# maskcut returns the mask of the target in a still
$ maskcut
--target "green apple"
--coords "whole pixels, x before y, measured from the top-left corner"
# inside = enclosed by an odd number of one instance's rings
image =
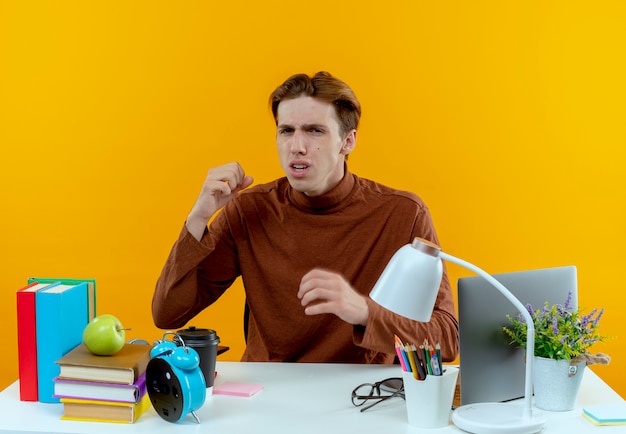
[[[109,314],[103,314],[92,319],[85,328],[83,332],[83,342],[89,351],[95,355],[104,356],[111,356],[121,350],[124,345],[126,336],[124,327],[118,318]]]

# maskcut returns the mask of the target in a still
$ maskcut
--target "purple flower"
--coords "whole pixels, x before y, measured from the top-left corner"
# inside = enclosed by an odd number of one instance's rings
[[[572,292],[570,291],[569,290],[567,298],[564,304],[564,308],[567,310],[571,309],[570,308],[570,305],[572,297]]]
[[[556,316],[552,318],[552,328],[553,334],[558,335],[559,333],[558,323],[558,319]]]
[[[602,308],[596,317],[593,321],[594,328],[596,326],[597,326],[600,319],[604,312],[604,308]]]
[[[587,326],[590,324],[590,321],[592,325],[594,325],[593,320],[593,315],[596,313],[597,309],[595,309],[588,314],[581,317],[581,326],[583,329],[588,327]]]

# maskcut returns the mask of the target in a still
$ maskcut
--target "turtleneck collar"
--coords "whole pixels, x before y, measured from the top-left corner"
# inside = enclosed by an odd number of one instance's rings
[[[289,186],[288,191],[290,201],[297,207],[306,211],[321,214],[329,214],[337,211],[343,208],[346,204],[345,200],[353,191],[356,181],[354,175],[350,173],[346,165],[344,165],[344,175],[341,181],[336,186],[326,193],[322,195],[313,197],[308,196],[301,192],[295,190]]]

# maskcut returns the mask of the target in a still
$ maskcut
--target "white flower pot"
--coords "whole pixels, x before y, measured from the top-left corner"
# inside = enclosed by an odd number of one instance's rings
[[[570,366],[570,360],[557,360],[540,357],[534,357],[533,376],[534,401],[537,408],[550,411],[566,411],[574,409],[579,389],[582,379],[586,362],[583,361],[576,365]]]

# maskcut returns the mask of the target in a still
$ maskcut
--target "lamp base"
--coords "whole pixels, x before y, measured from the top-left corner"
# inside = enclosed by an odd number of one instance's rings
[[[529,417],[523,416],[524,407],[506,403],[477,403],[462,406],[453,411],[452,416],[453,423],[459,428],[465,431],[476,434],[532,434],[541,431],[547,420],[543,414],[533,409],[533,414]]]

